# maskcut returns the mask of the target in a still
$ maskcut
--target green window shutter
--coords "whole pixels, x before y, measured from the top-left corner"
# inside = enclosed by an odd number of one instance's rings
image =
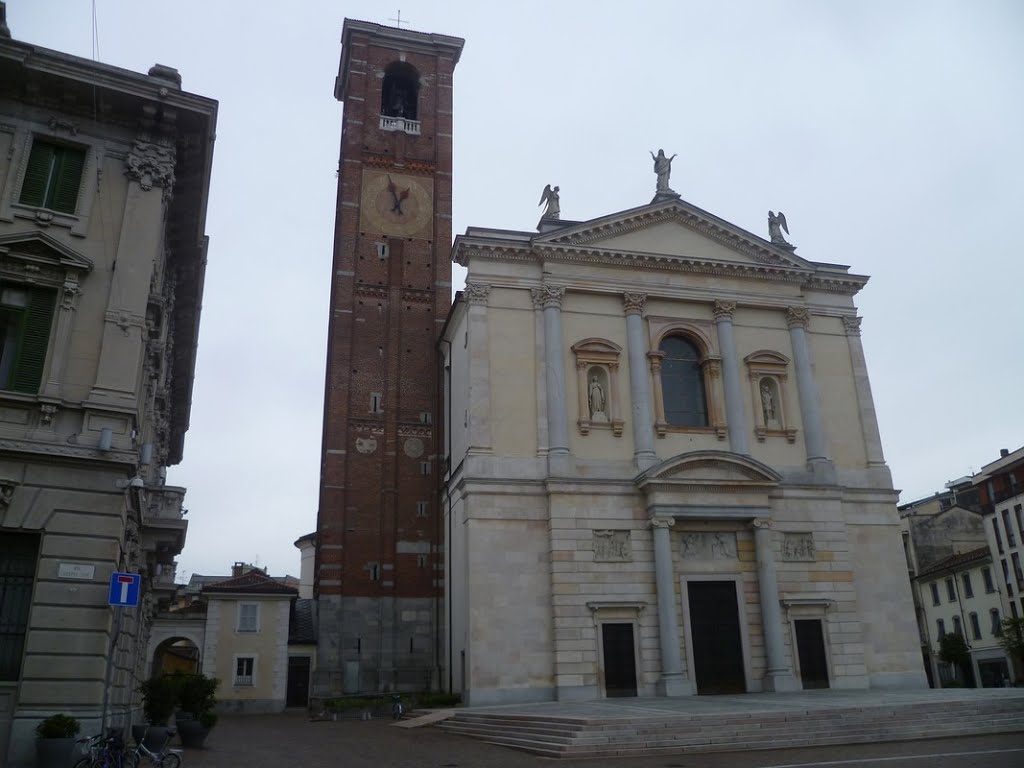
[[[48,183],[57,148],[53,145],[34,140],[30,153],[20,198],[20,203],[33,206],[44,206],[45,199]]]
[[[11,389],[18,392],[37,393],[39,389],[48,346],[55,301],[54,290],[32,287],[29,291],[29,304],[26,309],[21,343],[11,382]]]
[[[50,196],[49,207],[57,211],[74,214],[75,210],[85,161],[85,154],[83,150],[66,147],[61,147],[58,152],[59,165]]]

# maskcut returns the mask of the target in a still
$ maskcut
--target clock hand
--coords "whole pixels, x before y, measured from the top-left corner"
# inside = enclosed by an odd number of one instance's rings
[[[400,213],[400,201],[397,192],[396,186],[388,174],[388,189],[391,194],[393,202],[393,206],[391,210],[393,212],[398,209]]]

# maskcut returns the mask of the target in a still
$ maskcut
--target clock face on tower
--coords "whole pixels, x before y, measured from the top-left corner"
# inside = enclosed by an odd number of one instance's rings
[[[421,177],[374,169],[367,169],[363,171],[361,209],[361,230],[368,232],[421,239],[432,239],[432,214],[433,180],[429,177]]]

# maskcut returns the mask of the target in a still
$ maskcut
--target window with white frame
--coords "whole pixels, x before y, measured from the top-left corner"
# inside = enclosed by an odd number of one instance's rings
[[[234,686],[250,686],[254,685],[255,669],[255,657],[251,656],[237,656],[235,659],[235,665]]]
[[[982,636],[981,633],[979,618],[976,612],[971,612],[969,616],[969,622],[970,622],[973,639],[980,640]]]
[[[259,629],[259,603],[239,603],[237,632],[257,632]]]
[[[958,635],[963,636],[963,631],[962,624],[961,620],[959,616],[953,616],[953,632]]]
[[[964,595],[967,598],[973,598],[973,587],[970,576],[970,573],[966,572],[962,574],[962,580]]]
[[[999,610],[995,608],[990,610],[991,630],[991,634],[995,637],[1000,637],[1002,634],[1001,620]]]
[[[947,578],[945,581],[947,594],[947,598],[949,602],[956,602],[956,596],[954,580],[951,578]]]
[[[995,587],[990,568],[985,566],[982,570],[982,575],[984,586],[986,593],[991,593],[995,592]]]
[[[937,582],[931,582],[930,587],[931,597],[933,606],[938,606],[941,602],[938,585]]]
[[[937,630],[938,638],[941,642],[946,633],[945,627],[945,623],[943,619],[937,619]]]

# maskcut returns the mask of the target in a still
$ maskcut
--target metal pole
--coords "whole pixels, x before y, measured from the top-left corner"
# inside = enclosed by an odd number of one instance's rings
[[[122,609],[115,607],[115,617],[113,633],[108,652],[103,699],[101,727],[101,734],[105,736],[107,732],[107,723],[110,693],[111,684],[113,669],[113,661],[121,628],[122,616]]]

